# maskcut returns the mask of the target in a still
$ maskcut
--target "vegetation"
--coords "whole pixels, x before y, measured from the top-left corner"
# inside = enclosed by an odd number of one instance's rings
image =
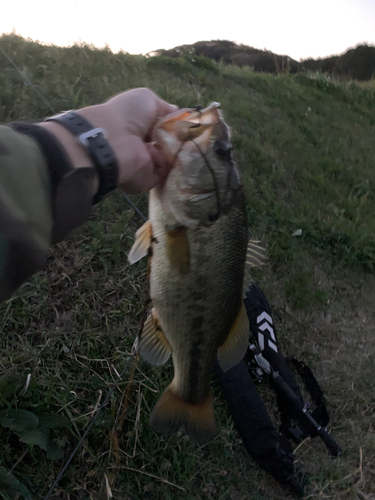
[[[68,48],[41,45],[9,34],[0,38],[0,46],[22,71],[22,77],[0,52],[0,122],[43,118],[52,113],[25,80],[29,79],[57,112],[97,103],[126,88],[149,86],[165,99],[184,107],[220,101],[233,133],[233,144],[246,188],[250,229],[268,250],[269,260],[254,274],[271,302],[283,350],[312,366],[325,391],[331,415],[331,432],[345,453],[333,461],[320,441],[304,441],[296,450],[296,466],[309,474],[306,499],[371,500],[375,490],[375,407],[374,390],[375,320],[375,217],[375,83],[339,82],[319,74],[271,75],[255,73],[248,67],[226,66],[201,56],[186,54],[183,58],[132,56],[78,45]],[[129,267],[126,259],[136,230],[142,223],[118,192],[96,207],[86,225],[65,241],[54,247],[45,269],[22,286],[13,297],[1,305],[0,368],[0,499],[43,498],[125,365],[142,318],[146,273],[145,261]],[[137,499],[268,500],[292,497],[268,475],[259,469],[245,452],[219,393],[217,382],[213,381],[218,432],[214,440],[201,448],[181,433],[167,438],[155,434],[147,425],[149,412],[172,375],[172,365],[156,369],[141,361],[127,370],[54,492],[53,499],[111,499]],[[272,412],[276,401],[267,387],[259,389]],[[144,214],[147,210],[147,198],[132,198]]]
[[[336,77],[357,79],[364,81],[369,80],[375,76],[375,46],[359,45],[357,47],[347,50],[347,52],[339,56],[332,56],[327,58],[315,60],[310,59],[302,62],[302,64],[305,69],[319,71],[335,75]]]

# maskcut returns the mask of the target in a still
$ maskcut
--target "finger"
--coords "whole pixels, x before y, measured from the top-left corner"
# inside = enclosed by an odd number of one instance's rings
[[[119,183],[123,190],[129,194],[136,194],[148,191],[154,187],[165,178],[169,170],[166,160],[163,153],[150,144],[144,144],[140,138],[134,136],[128,140],[128,147],[123,150],[123,156],[119,162],[120,168],[120,176]]]
[[[150,159],[150,162],[144,165],[133,174],[133,176],[120,186],[127,194],[141,194],[149,191],[152,189],[164,179],[155,173],[152,161]]]
[[[169,114],[176,112],[179,109],[177,105],[174,105],[169,103],[158,97],[156,114],[158,118],[160,118],[164,117]]]
[[[178,106],[171,104],[160,98],[154,93],[154,97],[156,98],[155,107],[155,111],[146,133],[143,139],[147,142],[151,141],[152,137],[152,132],[155,126],[161,119],[170,114],[175,113],[179,109]]]
[[[137,107],[141,103],[148,111],[148,112],[160,118],[174,112],[179,109],[178,106],[169,103],[163,99],[154,91],[150,89],[146,88],[139,88],[137,89],[133,89],[125,93],[127,98],[131,99],[133,103],[137,103]]]

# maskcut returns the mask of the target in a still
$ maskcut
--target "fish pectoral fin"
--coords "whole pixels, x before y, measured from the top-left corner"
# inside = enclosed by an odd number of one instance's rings
[[[236,319],[223,345],[219,347],[217,356],[219,364],[223,371],[226,371],[240,362],[244,356],[247,350],[249,342],[249,323],[245,307],[242,303],[242,305]]]
[[[128,256],[128,260],[130,264],[133,264],[142,258],[147,255],[149,247],[151,246],[152,236],[152,226],[151,221],[147,221],[136,231],[136,238]]]
[[[161,328],[154,308],[152,310],[144,324],[139,344],[139,352],[143,358],[151,364],[156,365],[163,365],[168,359],[172,349]]]
[[[176,270],[179,274],[184,275],[188,274],[190,270],[190,250],[186,227],[180,226],[172,230],[167,230],[166,245],[167,255],[172,267]]]
[[[190,404],[180,399],[174,390],[172,382],[164,392],[156,404],[150,416],[149,423],[155,430],[164,434],[169,434],[177,431],[183,426],[187,434],[201,444],[206,442],[214,437],[216,432],[213,403],[211,394],[205,401],[198,404]]]

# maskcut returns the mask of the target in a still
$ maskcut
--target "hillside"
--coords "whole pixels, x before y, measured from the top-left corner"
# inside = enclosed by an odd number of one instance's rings
[[[215,41],[203,41],[190,45],[179,46],[169,50],[157,50],[149,55],[162,55],[172,57],[178,57],[195,54],[211,58],[217,62],[221,61],[227,64],[234,64],[240,66],[250,66],[254,71],[271,73],[275,74],[284,72],[293,74],[298,72],[313,71],[323,72],[338,78],[346,79],[350,78],[364,81],[373,78],[375,74],[375,46],[360,45],[340,55],[315,60],[309,59],[298,62],[286,55],[281,55],[228,41],[222,40]]]
[[[232,64],[240,66],[250,66],[254,71],[261,72],[277,73],[284,72],[297,73],[300,69],[300,64],[288,56],[275,54],[269,51],[260,50],[255,48],[225,40],[217,40],[215,41],[206,41],[196,42],[195,44],[179,46],[168,50],[161,49],[150,53],[150,57],[160,55],[171,57],[181,57],[189,55],[205,56],[218,62],[222,62],[226,64]]]
[[[349,50],[340,56],[334,56],[322,59],[315,60],[311,59],[302,62],[302,66],[307,70],[319,71],[343,78],[350,78],[362,81],[369,80],[375,77],[375,46],[360,45],[355,48]]]
[[[0,52],[0,124],[15,120],[42,119],[52,113],[30,85],[31,81],[56,112],[101,102],[122,90],[147,85],[164,98],[184,108],[220,100],[226,120],[232,128],[235,157],[243,176],[250,230],[268,251],[268,261],[253,274],[270,301],[283,352],[301,359],[313,368],[326,394],[331,419],[329,430],[345,452],[333,461],[320,440],[306,440],[296,447],[296,466],[310,476],[305,495],[310,500],[372,500],[375,482],[374,371],[375,347],[375,166],[375,82],[341,82],[323,75],[255,73],[250,67],[217,63],[201,55],[143,57],[94,49],[84,45],[67,48],[40,45],[12,35],[0,37],[0,46],[21,70],[21,75]],[[55,246],[44,269],[0,307],[0,412],[12,409],[15,421],[0,419],[0,499],[43,498],[130,357],[131,348],[142,318],[147,272],[145,261],[130,267],[126,259],[136,231],[142,222],[118,192],[94,208],[88,223],[67,240]],[[214,440],[201,448],[180,433],[168,438],[156,434],[148,425],[150,410],[172,377],[172,363],[156,368],[141,360],[133,370],[129,367],[76,456],[67,469],[52,499],[69,500],[108,499],[108,484],[115,499],[146,500],[272,500],[293,498],[247,456],[214,379],[212,383],[218,432]],[[258,386],[277,426],[274,395],[265,384]],[[147,197],[132,197],[139,209],[147,213]]]

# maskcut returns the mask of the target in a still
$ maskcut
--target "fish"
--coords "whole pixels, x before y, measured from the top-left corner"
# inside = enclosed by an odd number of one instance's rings
[[[149,220],[137,231],[135,241],[128,256],[130,264],[148,255],[148,269],[150,309],[139,340],[139,354],[152,365],[163,365],[172,355],[174,371],[173,379],[152,410],[149,421],[151,427],[165,435],[182,429],[200,444],[214,438],[216,431],[213,402],[210,385],[216,359],[224,371],[238,364],[246,353],[249,339],[249,324],[243,301],[243,290],[246,262],[252,265],[261,261],[261,252],[251,243],[247,254],[249,236],[245,198],[238,168],[233,158],[231,132],[224,119],[220,103],[214,102],[205,109],[182,109],[162,119],[154,128],[153,139],[166,156],[171,168],[166,180],[151,190],[149,197]]]

